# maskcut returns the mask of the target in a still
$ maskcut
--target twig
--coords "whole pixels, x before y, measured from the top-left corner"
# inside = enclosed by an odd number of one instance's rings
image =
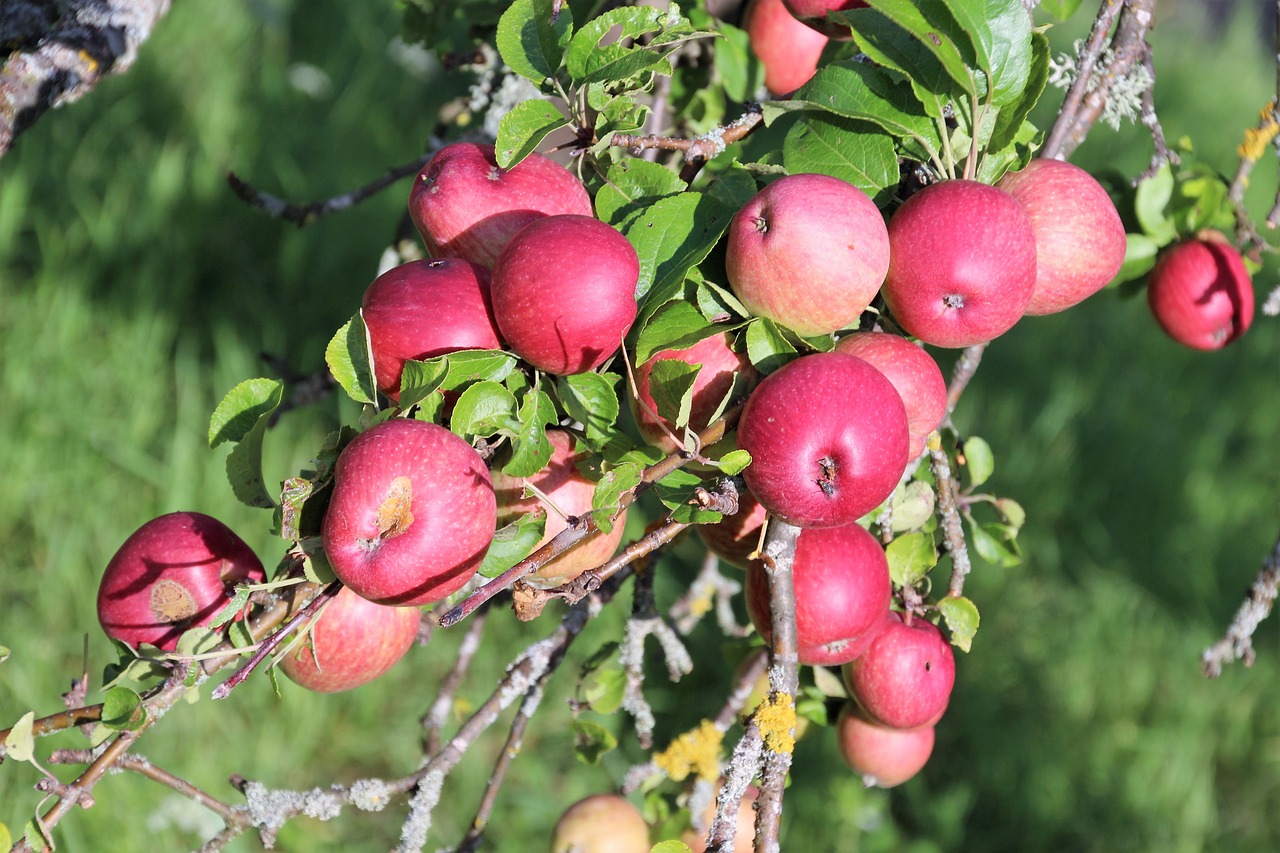
[[[752,632],[750,625],[739,625],[732,606],[732,598],[742,590],[742,584],[722,575],[719,570],[720,559],[709,550],[704,558],[699,573],[686,592],[670,608],[669,613],[679,632],[687,636],[708,612],[714,608],[720,630],[728,637],[746,637]]]
[[[488,608],[483,608],[471,622],[458,649],[454,663],[442,683],[429,712],[422,718],[421,725],[426,731],[426,752],[431,755],[439,750],[442,731],[452,708],[456,694],[463,682],[473,660],[480,647],[488,614]]]
[[[948,595],[955,597],[962,595],[965,578],[972,571],[959,512],[957,496],[958,486],[952,473],[948,455],[942,447],[939,433],[936,431],[929,436],[927,443],[931,467],[934,477],[938,496],[937,507],[941,520],[944,546],[952,559],[952,572],[948,587]]]
[[[1202,664],[1206,677],[1215,678],[1220,676],[1223,665],[1239,660],[1247,667],[1252,665],[1256,656],[1251,639],[1258,626],[1270,613],[1280,587],[1280,538],[1278,538],[1273,550],[1264,562],[1261,569],[1223,638],[1202,653]]]
[[[641,135],[615,134],[610,141],[611,146],[627,148],[641,152],[652,149],[680,151],[685,152],[685,164],[679,176],[687,183],[691,182],[706,162],[726,150],[727,146],[741,140],[755,129],[763,120],[762,108],[758,103],[747,103],[743,115],[730,124],[718,127],[707,133],[693,138],[667,137],[654,134]]]

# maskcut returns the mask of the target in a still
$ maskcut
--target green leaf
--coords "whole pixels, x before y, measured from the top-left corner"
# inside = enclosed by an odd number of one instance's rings
[[[478,571],[482,577],[490,578],[498,576],[528,556],[538,545],[545,531],[546,514],[542,513],[526,513],[503,527],[498,528]]]
[[[281,401],[284,384],[277,380],[258,378],[243,381],[225,395],[211,416],[208,438],[210,447],[215,448],[223,442],[240,442],[251,433],[260,419],[273,413]]]
[[[503,430],[518,429],[517,402],[511,392],[498,382],[486,380],[471,385],[458,397],[451,418],[451,430],[457,435],[467,440],[480,436],[488,436]]]
[[[682,283],[689,269],[702,261],[723,235],[736,211],[712,197],[698,192],[686,192],[663,198],[644,208],[624,227],[624,233],[637,252],[640,264],[640,272],[636,296],[642,305],[650,292],[665,293]]]
[[[546,426],[557,422],[558,416],[551,398],[542,390],[527,392],[521,401],[517,414],[518,430],[512,438],[512,457],[502,469],[505,474],[516,477],[529,477],[543,469],[547,464],[553,452],[552,446],[546,435]]]
[[[519,103],[501,119],[495,143],[495,158],[498,166],[505,169],[514,167],[534,151],[550,133],[569,125],[568,121],[554,105],[548,101],[536,99]]]
[[[604,726],[593,722],[577,719],[570,722],[570,728],[574,738],[574,748],[576,757],[584,764],[593,765],[598,763],[602,757],[617,747],[617,737]]]
[[[636,462],[625,462],[605,472],[597,484],[593,494],[592,506],[593,510],[592,514],[598,528],[606,535],[612,531],[614,523],[613,517],[620,511],[622,497],[640,484],[643,474],[643,466]]]
[[[891,579],[896,586],[901,587],[911,586],[926,576],[937,563],[938,555],[932,535],[924,533],[907,533],[897,537],[886,547],[886,556],[888,560]]]
[[[1126,238],[1126,246],[1125,257],[1118,273],[1109,286],[1115,285],[1134,280],[1146,275],[1155,265],[1161,244],[1145,234],[1135,233],[1127,233]]]
[[[4,645],[0,645],[0,663],[4,663],[11,655],[11,649]]]
[[[250,593],[247,585],[237,586],[234,595],[225,607],[221,609],[209,625],[212,628],[218,628],[233,620],[247,605]]]
[[[722,38],[715,45],[713,57],[715,70],[730,100],[739,103],[752,100],[756,92],[763,83],[764,68],[751,49],[749,37],[745,31],[729,24],[722,24],[717,28]]]
[[[859,8],[828,15],[852,26],[852,37],[858,48],[877,64],[900,72],[907,78],[916,97],[921,103],[927,114],[936,120],[942,118],[944,107],[954,94],[960,91],[938,57],[913,35],[895,24],[891,19],[875,9]]]
[[[700,312],[709,323],[717,324],[736,319],[749,317],[750,313],[729,289],[707,280],[698,280],[696,287],[696,301]]]
[[[624,81],[646,71],[659,71],[670,75],[671,67],[665,56],[677,45],[650,40],[649,45],[633,44],[637,37],[662,30],[667,20],[667,11],[641,6],[610,9],[585,24],[570,40],[565,58],[567,71],[573,80],[580,83]],[[606,45],[599,43],[612,30],[617,39]]]
[[[1051,15],[1060,21],[1065,21],[1076,13],[1084,0],[1042,0],[1038,8]]]
[[[616,430],[616,424],[621,409],[615,385],[620,378],[617,374],[588,372],[560,377],[556,380],[558,396],[567,414],[583,425],[588,440],[597,442],[607,440]]]
[[[350,321],[340,328],[327,345],[325,353],[326,363],[335,379],[352,399],[359,403],[374,404],[376,397],[376,388],[364,321],[358,312]]]
[[[935,13],[935,20],[928,19],[917,5],[917,0],[867,0],[868,6],[890,20],[906,33],[935,58],[945,72],[959,89],[973,97],[979,96],[981,91],[967,63],[962,47],[967,49],[962,40],[958,43],[955,25]],[[847,20],[854,28],[854,36],[857,41],[860,9],[844,13],[834,13],[831,17]],[[953,88],[948,87],[932,90],[940,94]]]
[[[812,671],[814,679],[814,687],[824,697],[843,699],[849,698],[849,693],[838,671],[822,666],[813,666]]]
[[[684,842],[677,840],[666,840],[656,844],[651,848],[650,853],[692,853],[692,850]]]
[[[783,143],[783,161],[789,173],[818,173],[840,178],[857,187],[879,204],[887,200],[889,190],[897,185],[899,177],[898,161],[892,138],[879,131],[869,132],[865,124],[829,114],[813,112],[805,114],[788,132]]]
[[[502,59],[513,71],[540,86],[559,68],[572,32],[572,13],[568,4],[562,4],[558,17],[552,21],[552,0],[515,0],[499,20],[495,42]]]
[[[896,533],[917,529],[925,525],[932,516],[935,506],[935,495],[932,487],[927,483],[918,480],[914,480],[904,486],[895,490],[892,500],[892,529]]]
[[[1026,516],[1025,510],[1017,501],[1007,498],[997,498],[994,503],[995,508],[1009,528],[1016,533],[1025,524]]]
[[[45,853],[45,851],[52,849],[51,839],[47,836],[46,831],[40,823],[33,819],[27,822],[24,829],[24,835],[27,842],[35,853]]]
[[[977,66],[987,77],[990,103],[999,106],[1016,102],[1026,89],[1031,70],[1032,58],[1031,36],[1032,32],[1031,18],[1021,0],[944,0],[953,20],[957,22],[972,42]],[[937,6],[937,0],[926,4],[927,13],[932,19]]]
[[[118,686],[108,690],[104,698],[101,719],[102,725],[114,731],[133,731],[139,729],[147,720],[147,712],[138,693],[126,687]]]
[[[640,331],[636,341],[635,358],[637,365],[646,362],[655,354],[664,350],[679,350],[688,348],[702,340],[720,333],[724,328],[710,324],[696,306],[685,300],[677,300],[666,304],[651,316]]]
[[[448,375],[448,356],[430,361],[408,360],[404,362],[400,380],[399,401],[400,408],[406,409],[421,402],[429,395],[437,391]]]
[[[12,726],[5,740],[5,751],[6,757],[19,761],[27,762],[34,760],[34,736],[33,732],[34,712],[27,712]]]
[[[11,834],[6,824],[0,821],[0,850],[6,850],[12,846],[12,839]]]
[[[1175,187],[1175,178],[1171,167],[1166,161],[1154,175],[1142,181],[1136,189],[1134,200],[1134,211],[1140,225],[1145,233],[1161,245],[1166,245],[1177,238],[1176,228],[1165,210],[1172,198]]]
[[[969,652],[980,621],[978,611],[973,602],[966,598],[949,596],[944,598],[937,604],[951,634],[951,642],[964,652]]]
[[[963,454],[965,458],[965,464],[969,474],[970,485],[975,488],[986,482],[994,472],[994,456],[989,444],[982,438],[975,436],[971,436],[963,440]]]
[[[514,370],[518,361],[515,356],[507,352],[494,350],[462,350],[422,362],[433,376],[442,363],[447,369],[444,379],[440,382],[439,387],[447,391],[457,390],[476,382],[484,381],[503,382]],[[406,362],[406,366],[412,362]]]
[[[687,188],[685,182],[671,169],[658,163],[629,158],[610,165],[605,175],[605,182],[597,192],[595,203],[597,217],[618,227],[626,218],[659,198],[679,194]]]
[[[612,714],[620,708],[625,694],[626,686],[626,672],[616,660],[617,643],[608,643],[595,655],[583,665],[577,688],[577,697],[597,713],[607,715]]]
[[[749,360],[763,375],[771,373],[786,363],[798,351],[786,338],[774,322],[766,318],[757,318],[746,326],[746,342]]]
[[[1051,53],[1048,39],[1043,33],[1034,32],[1031,37],[1031,51],[1029,72],[1021,98],[1001,111],[997,118],[994,131],[988,145],[988,151],[999,151],[1015,143],[1030,114],[1042,95],[1048,81]]]
[[[742,472],[751,463],[751,457],[749,451],[738,449],[725,454],[717,462],[720,471],[727,476],[734,476]]]
[[[678,434],[689,424],[694,386],[702,365],[688,363],[677,359],[661,359],[653,364],[649,378],[649,390],[654,400],[658,415],[672,425]]]
[[[303,539],[303,511],[306,502],[313,494],[315,483],[302,477],[289,477],[282,484],[280,507],[281,511],[280,526],[280,537],[286,541],[293,542]]]
[[[1010,536],[1012,529],[1004,525],[990,524],[981,524],[970,516],[966,515],[973,550],[985,561],[996,566],[1011,567],[1019,564],[1022,560],[1021,553],[1016,541]]]

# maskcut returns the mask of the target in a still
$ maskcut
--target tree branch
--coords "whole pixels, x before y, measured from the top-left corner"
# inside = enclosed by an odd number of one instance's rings
[[[1202,653],[1202,666],[1207,677],[1218,678],[1224,665],[1240,659],[1246,667],[1253,665],[1255,655],[1251,639],[1258,626],[1270,613],[1280,587],[1280,538],[1278,538],[1273,550],[1264,562],[1262,568],[1223,638]]]

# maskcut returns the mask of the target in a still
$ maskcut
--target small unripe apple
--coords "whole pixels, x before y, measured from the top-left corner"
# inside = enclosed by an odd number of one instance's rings
[[[552,456],[544,469],[529,478],[516,478],[496,470],[492,475],[498,510],[498,522],[500,526],[534,510],[546,514],[544,534],[537,547],[541,546],[564,530],[570,523],[565,516],[574,517],[590,512],[596,483],[579,472],[578,463],[590,457],[589,453],[577,450],[572,435],[562,430],[550,429],[546,434],[553,448]],[[607,534],[597,530],[567,552],[549,562],[536,572],[526,577],[526,581],[542,586],[556,586],[574,579],[587,570],[599,566],[613,556],[624,533],[626,509],[615,518],[611,532]],[[537,496],[524,497],[526,483],[530,484],[547,497],[556,509],[547,508]]]
[[[496,322],[511,351],[541,370],[558,375],[581,373],[601,365],[617,351],[635,318],[639,260],[629,241],[610,225],[588,216],[564,215],[539,218],[512,238],[494,265],[491,289]]]
[[[789,94],[807,82],[815,73],[820,56],[828,41],[826,36],[801,22],[788,11],[782,0],[751,0],[744,14],[742,25],[748,36],[751,50],[760,59],[765,71],[765,85],[769,92],[777,96]]]
[[[496,504],[488,470],[479,454],[466,442],[441,426],[421,421],[398,418],[378,424],[357,436],[342,451],[334,468],[334,487],[322,527],[323,547],[336,575],[357,594],[381,604],[418,605],[439,601],[461,588],[475,575],[492,539],[496,522]]]
[[[615,794],[599,794],[587,797],[570,806],[561,816],[554,828],[551,849],[553,853],[650,853],[649,827],[639,810],[625,798]]]
[[[800,663],[807,665],[834,666],[846,663],[864,653],[885,626],[891,603],[891,583],[886,555],[875,537],[854,522],[841,527],[802,530],[797,540],[793,572],[798,654]],[[771,610],[767,575],[763,564],[757,561],[748,566],[745,593],[748,613],[757,630],[767,642],[771,636]]]
[[[525,226],[539,217],[561,214],[593,215],[590,196],[571,172],[536,152],[508,170],[497,166],[493,146],[459,141],[441,148],[418,174],[409,197],[409,212],[432,257],[459,257],[490,269],[507,241]]]
[[[909,459],[915,459],[923,452],[928,435],[939,426],[946,415],[947,405],[947,384],[936,362],[924,349],[897,335],[879,332],[860,332],[843,337],[837,344],[836,351],[854,355],[870,363],[888,378],[902,398],[906,411],[910,440]]]
[[[907,622],[895,612],[864,653],[843,668],[843,676],[851,695],[870,719],[891,728],[910,729],[934,725],[945,712],[955,679],[955,664],[950,645],[936,626],[918,616]]]
[[[1023,206],[1009,194],[990,185],[968,180],[950,180],[927,186],[903,203],[889,221],[890,263],[882,293],[895,319],[908,333],[931,345],[953,348],[988,342],[1012,328],[1027,310],[1036,282],[1036,242],[1031,220]]]
[[[889,788],[902,784],[917,775],[927,762],[932,752],[935,740],[935,727],[930,725],[914,729],[895,729],[879,725],[865,718],[853,702],[846,702],[838,715],[835,731],[839,751],[850,768],[862,775],[865,785]]]
[[[259,559],[244,541],[219,520],[198,512],[174,512],[154,518],[141,526],[121,545],[104,570],[97,596],[97,614],[106,635],[134,647],[144,643],[173,652],[183,631],[210,623],[230,601],[237,584],[265,582],[265,572]]]
[[[880,371],[861,359],[844,353],[816,353],[795,359],[764,379],[749,398],[739,422],[738,443],[753,459],[742,475],[755,498],[772,514],[800,527],[835,527],[850,524],[879,505],[891,494],[906,467],[909,441],[905,406],[893,385]]]
[[[806,336],[827,334],[853,324],[879,291],[890,263],[888,234],[880,211],[863,191],[840,179],[820,174],[797,174],[780,178],[764,188],[735,214],[728,231],[725,270],[733,291],[752,314],[770,318]]]
[[[415,641],[421,620],[421,613],[416,607],[397,607],[375,604],[343,586],[332,600],[324,606],[305,639],[280,660],[279,666],[288,678],[303,687],[316,692],[329,693],[352,689],[380,677],[404,656]]]
[[[492,312],[488,271],[462,259],[440,258],[414,261],[395,267],[382,274],[367,288],[362,301],[362,317],[367,328],[377,386],[391,400],[398,401],[401,375],[405,360],[422,360],[464,349],[502,349]]]
[[[1191,348],[1204,351],[1220,349],[1243,335],[1251,325],[1254,311],[1254,295],[1251,280],[1240,253],[1219,235],[1206,234],[1200,238],[1179,243],[1162,252],[1150,274],[1147,292],[1150,309],[1163,330],[1176,341]]]
[[[696,531],[707,547],[723,561],[740,568],[747,568],[750,562],[750,556],[759,546],[760,532],[767,515],[766,511],[748,490],[740,490],[738,498],[739,513],[725,517],[719,522],[697,525]]]
[[[826,16],[829,11],[842,11],[866,7],[866,0],[784,0],[784,4],[794,17],[819,32],[834,39],[845,40],[850,38],[850,26],[826,22]]]

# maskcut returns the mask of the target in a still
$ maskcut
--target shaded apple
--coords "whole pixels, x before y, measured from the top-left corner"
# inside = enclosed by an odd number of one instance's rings
[[[905,202],[889,220],[890,263],[882,294],[896,321],[911,335],[936,346],[955,348],[988,342],[1009,330],[1024,315],[1036,282],[1036,243],[1030,219],[1023,206],[1005,191],[971,180],[950,180],[925,187]]]
[[[418,174],[409,197],[408,210],[432,257],[459,257],[490,269],[507,241],[524,226],[541,217],[559,214],[593,215],[590,197],[573,173],[536,152],[508,170],[497,166],[493,145],[459,142],[442,147]]]
[[[329,693],[353,689],[381,676],[403,657],[416,640],[422,613],[415,607],[396,607],[373,603],[344,586],[332,600],[325,605],[304,640],[292,649],[277,664],[288,678],[303,687],[316,692]]]
[[[599,794],[587,797],[573,804],[562,814],[554,828],[551,847],[552,853],[650,853],[649,827],[639,810],[625,798],[615,794]]]
[[[103,572],[97,595],[97,615],[106,635],[134,647],[144,643],[173,652],[182,633],[191,628],[209,624],[230,601],[238,584],[265,582],[265,572],[259,559],[246,543],[221,521],[199,512],[173,512],[148,521],[126,539],[111,559]]]
[[[750,556],[759,546],[760,534],[767,512],[747,489],[742,489],[738,497],[738,513],[725,517],[719,522],[697,525],[696,530],[705,545],[723,561],[740,568],[747,568],[750,562]]]
[[[322,527],[323,547],[336,575],[357,594],[381,604],[417,605],[435,602],[457,591],[474,576],[492,539],[496,521],[496,504],[488,470],[480,456],[471,446],[445,428],[427,422],[398,418],[375,425],[351,441],[342,451],[335,466],[333,491]]]
[[[751,0],[744,14],[742,26],[748,36],[751,50],[760,59],[765,71],[765,86],[773,95],[782,96],[791,93],[808,81],[816,71],[820,56],[828,41],[826,36],[800,21],[787,10],[783,0]]]
[[[786,8],[796,19],[819,32],[834,39],[846,40],[850,38],[850,26],[826,21],[827,13],[831,11],[842,11],[866,7],[866,0],[783,0]]]
[[[540,218],[521,230],[508,244],[493,267],[492,298],[496,322],[510,350],[537,368],[558,375],[578,373],[597,368],[616,352],[635,318],[639,262],[635,251],[626,238],[608,224],[588,216],[565,215]]]
[[[772,514],[800,527],[835,527],[850,524],[880,505],[892,492],[906,467],[909,441],[905,405],[892,384],[880,371],[861,359],[844,353],[831,352],[800,356],[765,378],[749,398],[737,429],[739,446],[751,453],[752,461],[742,474],[755,498]]]
[[[730,853],[750,853],[754,850],[756,813],[754,803],[760,793],[755,785],[750,785],[739,802],[735,818],[735,828],[734,843]],[[699,823],[701,830],[692,827],[681,835],[680,840],[690,848],[691,853],[705,853],[708,849],[707,840],[717,807],[715,799],[703,810]]]
[[[1062,160],[1037,158],[1020,171],[1008,173],[995,185],[1015,198],[1029,214],[1034,234],[1037,257],[1035,286],[1025,314],[1046,315],[1071,307],[1104,287],[1114,279],[1124,261],[1126,246],[1125,228],[1110,196],[1097,180],[1084,169]]]
[[[544,534],[537,547],[543,545],[566,528],[569,522],[565,516],[574,517],[590,512],[596,483],[578,471],[578,463],[591,457],[590,453],[577,450],[572,435],[562,430],[551,429],[545,432],[553,447],[552,456],[543,470],[529,478],[518,478],[496,471],[491,475],[498,508],[498,525],[504,525],[529,512],[543,512],[546,517]],[[574,579],[587,570],[600,565],[613,556],[624,533],[626,509],[615,518],[611,532],[606,534],[598,530],[568,551],[524,579],[528,582],[541,586],[555,586]],[[548,499],[559,512],[547,508],[537,496],[524,497],[525,483],[530,483]]]
[[[871,720],[892,728],[909,729],[934,725],[946,710],[955,677],[955,664],[950,645],[936,626],[922,618],[912,618],[908,624],[899,613],[894,613],[865,652],[846,666],[842,673],[851,695]]]
[[[725,267],[732,289],[746,308],[756,315],[768,317],[806,336],[827,334],[853,324],[879,291],[890,263],[888,232],[878,208],[863,191],[838,178],[813,173],[784,176],[765,187],[736,213],[729,227]]]
[[[1219,235],[1209,233],[1199,238],[1183,242],[1163,250],[1150,274],[1147,291],[1149,307],[1160,326],[1174,340],[1193,349],[1206,351],[1220,349],[1243,335],[1251,325],[1254,311],[1254,295],[1250,277],[1239,252]]]
[[[900,336],[881,332],[861,332],[842,337],[836,346],[836,351],[854,355],[868,362],[887,377],[901,396],[906,410],[910,445],[908,453],[909,459],[917,459],[923,452],[928,435],[939,426],[947,413],[947,384],[935,360],[922,348]]]
[[[851,769],[860,774],[868,787],[890,788],[902,784],[917,775],[927,762],[932,752],[935,740],[935,729],[933,725],[912,729],[897,729],[879,725],[867,719],[852,701],[842,706],[835,725],[837,745],[842,756]]]
[[[377,386],[390,400],[398,401],[402,369],[406,360],[422,360],[464,349],[502,349],[492,312],[488,271],[467,261],[451,257],[414,261],[394,267],[381,275],[367,288],[362,301],[362,316],[367,329]]]

